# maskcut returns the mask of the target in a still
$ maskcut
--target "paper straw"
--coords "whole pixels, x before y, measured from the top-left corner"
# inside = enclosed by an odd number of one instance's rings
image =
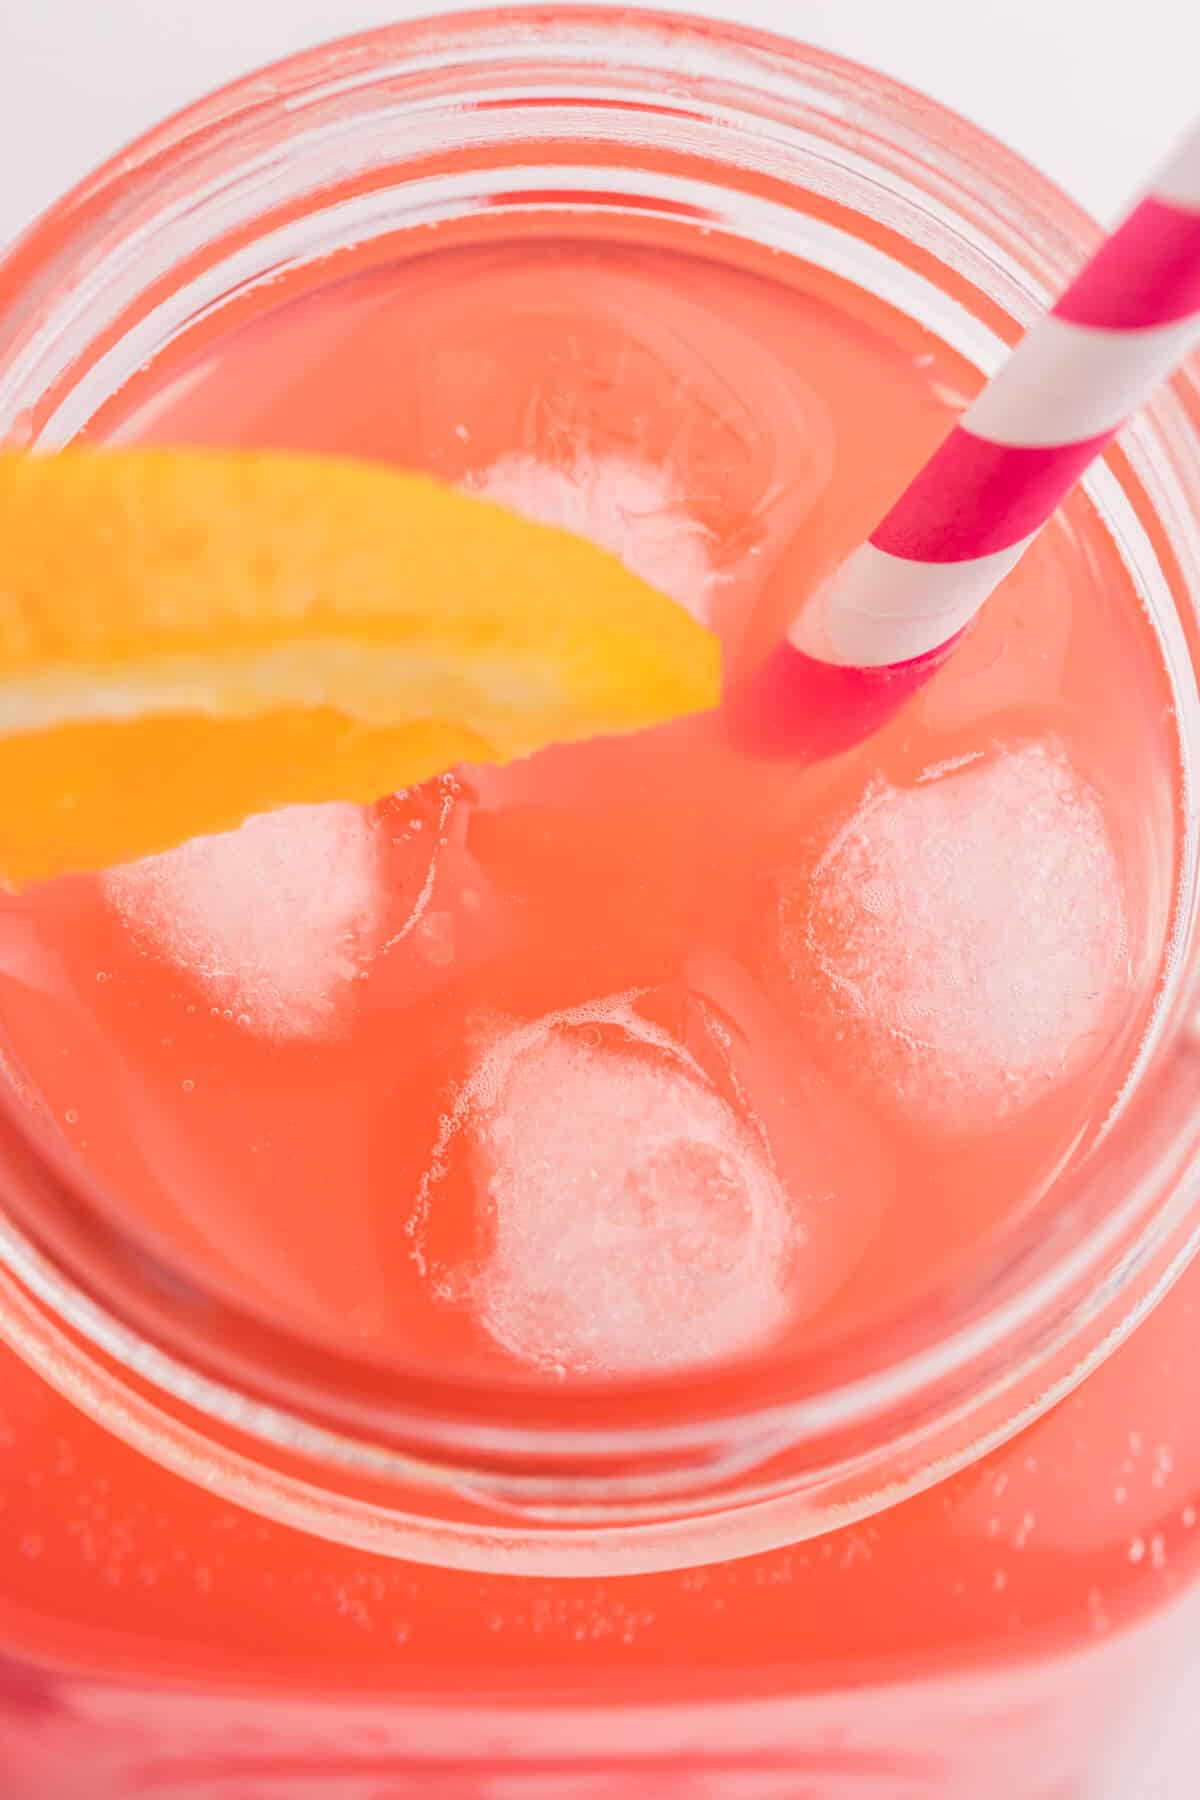
[[[1195,129],[1141,200],[1047,313],[1035,323],[870,536],[815,593],[735,706],[741,738],[762,754],[830,754],[877,730],[948,656],[958,637],[1097,456],[1200,338],[1200,127]]]

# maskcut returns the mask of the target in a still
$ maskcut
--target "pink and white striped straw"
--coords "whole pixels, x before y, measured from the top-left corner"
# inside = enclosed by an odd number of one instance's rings
[[[738,738],[760,754],[796,757],[833,754],[879,729],[948,657],[959,636],[1092,462],[1200,337],[1200,134],[1196,128],[1138,204],[1046,314],[1036,322],[863,545],[817,590],[734,707]]]

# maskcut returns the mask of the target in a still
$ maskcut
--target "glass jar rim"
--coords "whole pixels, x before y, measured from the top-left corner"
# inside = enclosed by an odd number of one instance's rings
[[[1096,235],[1082,211],[1005,147],[912,90],[850,63],[770,34],[685,17],[610,7],[537,6],[444,15],[346,38],[240,79],[140,138],[59,202],[0,262],[0,316],[11,346],[0,354],[0,412],[19,380],[11,373],[63,287],[83,287],[105,232],[117,230],[157,183],[215,166],[264,118],[299,117],[312,94],[357,93],[438,70],[461,79],[490,58],[555,70],[588,66],[674,72],[674,102],[719,108],[732,102],[783,133],[789,109],[823,110],[830,127],[871,146],[886,136],[947,193],[972,196],[1020,255],[1033,250],[1034,278],[1054,287]],[[806,1358],[767,1353],[738,1363],[735,1413],[727,1401],[729,1371],[654,1375],[632,1385],[642,1405],[653,1395],[655,1413],[638,1432],[623,1425],[631,1387],[615,1382],[558,1389],[438,1379],[350,1359],[336,1386],[377,1396],[368,1411],[369,1429],[398,1451],[453,1455],[630,1459],[707,1442],[733,1425],[741,1445],[773,1441],[782,1431],[823,1444],[936,1385],[1042,1339],[1055,1306],[1099,1306],[1094,1273],[1119,1287],[1178,1226],[1195,1199],[1179,1168],[1192,1166],[1192,1140],[1175,1137],[1162,1164],[1088,1210],[1095,1228],[1070,1242],[1010,1241],[1001,1263],[980,1270],[967,1297],[961,1287],[845,1358],[852,1375],[831,1386]],[[5,1186],[23,1193],[22,1229],[3,1228],[0,1258],[42,1302],[109,1357],[203,1413],[222,1384],[202,1362],[182,1389],[159,1336],[179,1295],[163,1280],[149,1312],[109,1318],[109,1303],[62,1269],[53,1240],[29,1237],[37,1207],[65,1202],[92,1227],[100,1216],[84,1182],[7,1096],[0,1096]],[[311,1354],[280,1330],[245,1334],[254,1361],[303,1372],[305,1392],[326,1382],[334,1361],[325,1349]],[[253,1405],[279,1407],[288,1447],[333,1455],[327,1408],[292,1418],[285,1393],[249,1385]],[[1132,1103],[1112,1133],[1134,1135],[1143,1109]],[[125,1265],[131,1281],[148,1272],[142,1259]],[[1192,918],[1195,869],[1181,910]],[[254,1433],[243,1408],[229,1423]],[[1153,455],[1153,423],[1140,427]],[[120,1329],[97,1334],[96,1317]]]

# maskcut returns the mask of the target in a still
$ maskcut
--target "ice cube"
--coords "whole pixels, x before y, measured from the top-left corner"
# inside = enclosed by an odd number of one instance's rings
[[[281,1040],[306,1038],[336,1025],[339,1001],[370,951],[379,908],[377,846],[369,815],[354,805],[295,806],[249,819],[236,831],[196,839],[176,849],[109,872],[104,878],[107,896],[136,938],[190,974],[215,1006],[238,1013],[251,1031]]]
[[[459,1116],[470,1136],[477,1189],[485,1198],[484,1247],[466,1291],[483,1329],[518,1361],[558,1372],[615,1373],[698,1364],[751,1348],[769,1336],[784,1319],[791,1253],[802,1234],[790,1219],[787,1197],[762,1148],[685,1050],[619,1000],[509,1029],[488,1049],[463,1099]]]
[[[1029,744],[999,755],[935,766],[912,789],[880,784],[866,796],[827,849],[814,874],[784,879],[780,901],[781,943],[792,979],[810,995],[816,986],[839,1029],[865,1049],[864,1074],[924,1124],[968,1128],[1034,1101],[1098,1042],[1130,980],[1120,873],[1098,797],[1054,744]]]
[[[616,555],[631,571],[688,610],[701,623],[709,624],[715,575],[710,555],[710,534],[688,510],[669,469],[626,456],[598,454],[580,448],[569,465],[553,464],[522,451],[507,454],[468,481],[472,490],[536,522],[569,530]]]

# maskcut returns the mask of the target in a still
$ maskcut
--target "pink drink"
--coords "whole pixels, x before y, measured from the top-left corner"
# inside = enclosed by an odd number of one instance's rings
[[[35,888],[0,907],[0,1063],[24,1105],[104,1187],[110,1222],[235,1316],[421,1382],[475,1386],[485,1425],[572,1405],[651,1430],[670,1390],[749,1414],[792,1364],[816,1367],[950,1311],[1032,1222],[1043,1239],[1100,1166],[1169,972],[1184,842],[1178,729],[1160,641],[1093,501],[1075,495],[1005,585],[951,663],[881,736],[803,772],[740,757],[718,717],[547,753],[504,771],[468,768],[371,808],[301,809],[124,870]],[[1184,1382],[1193,1275],[1085,1385],[1018,1435],[939,1481],[894,1474],[899,1505],[858,1499],[816,1536],[797,1504],[795,1543],[730,1559],[647,1543],[633,1508],[626,1555],[572,1548],[570,1507],[546,1576],[500,1541],[525,1523],[490,1493],[487,1456],[446,1517],[483,1520],[466,1569],[377,1553],[293,1504],[231,1488],[223,1450],[254,1451],[240,1427],[216,1427],[212,1471],[191,1481],[131,1423],[158,1379],[146,1365],[127,1414],[61,1376],[90,1420],[12,1357],[1,1400],[0,1727],[22,1800],[230,1795],[258,1800],[558,1794],[751,1800],[1100,1795],[1100,1708],[1118,1720],[1133,1676],[1174,1656],[1171,1615],[1133,1631],[1191,1580],[1200,1494],[1200,1443]],[[139,371],[87,424],[98,441],[271,445],[359,454],[421,468],[598,539],[716,628],[735,671],[770,643],[802,592],[863,535],[980,383],[968,359],[892,305],[826,268],[664,222],[557,218],[521,229],[411,234],[402,250],[278,280],[220,332],[209,323]],[[7,1333],[40,1366],[31,1314],[10,1294]]]

